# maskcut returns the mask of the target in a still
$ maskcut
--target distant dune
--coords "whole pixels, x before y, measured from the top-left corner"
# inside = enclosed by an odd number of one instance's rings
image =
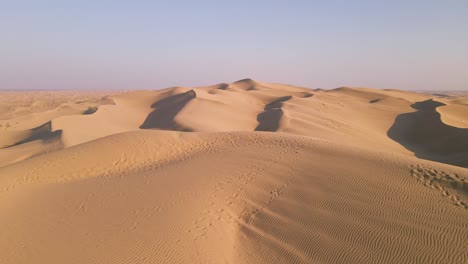
[[[331,90],[312,89],[245,79],[235,82],[203,87],[173,87],[161,90],[120,92],[110,91],[0,92],[0,255],[0,263],[319,263],[468,263],[468,93],[425,94],[396,90],[343,87]]]

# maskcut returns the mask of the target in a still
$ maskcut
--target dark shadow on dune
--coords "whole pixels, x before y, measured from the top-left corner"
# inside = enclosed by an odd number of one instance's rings
[[[217,94],[217,91],[220,90],[225,91],[229,89],[230,85],[226,83],[221,83],[217,85],[214,88],[207,92],[210,94]]]
[[[246,78],[233,82],[236,83],[251,82],[254,82],[254,80],[250,78]]]
[[[258,90],[257,85],[255,81],[249,78],[247,78],[245,79],[239,80],[233,83],[234,84],[239,84],[243,85],[243,89],[246,91],[253,91]]]
[[[37,140],[41,140],[44,142],[49,142],[57,139],[61,137],[62,131],[62,130],[51,131],[51,123],[50,121],[38,127],[31,129],[31,135],[23,140],[19,141],[12,145],[4,147],[5,148],[13,147],[19,145],[33,141]]]
[[[374,100],[370,100],[369,103],[374,104],[372,103],[376,103],[382,100],[380,99],[372,99]]]
[[[194,90],[191,90],[184,93],[173,95],[158,101],[151,106],[155,110],[149,114],[144,122],[139,128],[146,129],[151,129],[153,128],[166,130],[191,131],[189,128],[185,128],[175,122],[174,118],[183,108],[188,102],[196,97],[196,94]]]
[[[274,101],[270,103],[265,106],[264,110],[268,111],[269,110],[274,110],[276,108],[281,108],[283,103],[291,99],[293,97],[291,96],[283,96],[285,97],[281,97]]]
[[[392,126],[387,133],[390,138],[414,153],[420,158],[450,164],[468,168],[468,129],[453,127],[442,122],[441,115],[436,111],[436,107],[446,105],[431,99],[410,105],[418,111],[399,115]]]
[[[449,99],[453,99],[457,97],[445,94],[438,93],[434,93],[431,95],[436,96],[442,98]]]
[[[274,109],[260,113],[257,117],[257,122],[258,120],[259,124],[255,129],[255,131],[265,131],[274,132],[278,130],[279,129],[279,125],[281,118],[283,115],[283,110],[278,108],[279,109]]]
[[[95,113],[96,111],[97,113],[98,107],[87,107],[89,108],[82,113],[84,115],[90,115]]]
[[[283,116],[283,112],[282,108],[283,102],[290,100],[293,96],[285,96],[280,98],[266,105],[264,109],[265,111],[261,113],[257,116],[257,120],[259,123],[255,130],[256,131],[266,131],[273,132],[278,131],[281,118]]]
[[[227,90],[229,86],[229,84],[225,83],[220,84],[217,88],[217,89],[222,90]]]
[[[304,92],[301,97],[304,98],[308,98],[313,96],[313,94],[308,92]]]

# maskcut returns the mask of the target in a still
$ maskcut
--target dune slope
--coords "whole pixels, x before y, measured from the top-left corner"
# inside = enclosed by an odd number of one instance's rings
[[[14,115],[0,122],[5,123],[23,117],[22,127],[4,129],[0,142],[15,142],[0,150],[0,263],[326,263],[464,263],[468,261],[468,175],[464,128],[445,123],[443,107],[450,106],[450,120],[465,120],[467,115],[456,99],[434,98],[428,95],[400,91],[344,87],[329,91],[266,83],[246,79],[234,83],[195,88],[173,87],[158,91],[129,92],[111,96],[112,104],[99,104],[89,113],[55,115],[38,128],[36,121],[25,118],[31,113]],[[55,110],[34,113],[42,122]]]

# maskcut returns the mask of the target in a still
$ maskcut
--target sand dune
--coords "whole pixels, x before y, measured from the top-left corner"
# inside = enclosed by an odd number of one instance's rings
[[[81,96],[58,94],[41,108],[26,105],[35,95],[18,92],[0,122],[0,263],[466,263],[468,259],[468,144],[468,112],[463,95],[445,97],[395,90],[343,87],[332,90],[317,90],[245,79],[240,81],[203,87],[173,87],[156,91],[131,91],[106,95],[83,92]],[[72,110],[62,112],[60,105],[72,106]]]
[[[425,101],[415,103],[411,106],[418,111],[399,115],[388,132],[389,137],[400,143],[415,153],[419,157],[443,162],[468,167],[468,157],[467,153],[468,147],[468,129],[451,126],[444,123],[441,119],[441,115],[436,109],[446,104],[430,99]]]

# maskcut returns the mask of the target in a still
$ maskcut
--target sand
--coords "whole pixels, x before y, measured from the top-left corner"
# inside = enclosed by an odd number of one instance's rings
[[[161,90],[120,92],[108,91],[0,92],[0,199],[0,263],[346,263],[468,263],[468,94],[426,94],[395,90],[343,87],[332,90],[317,90],[245,79],[237,82],[203,87],[174,87]]]

